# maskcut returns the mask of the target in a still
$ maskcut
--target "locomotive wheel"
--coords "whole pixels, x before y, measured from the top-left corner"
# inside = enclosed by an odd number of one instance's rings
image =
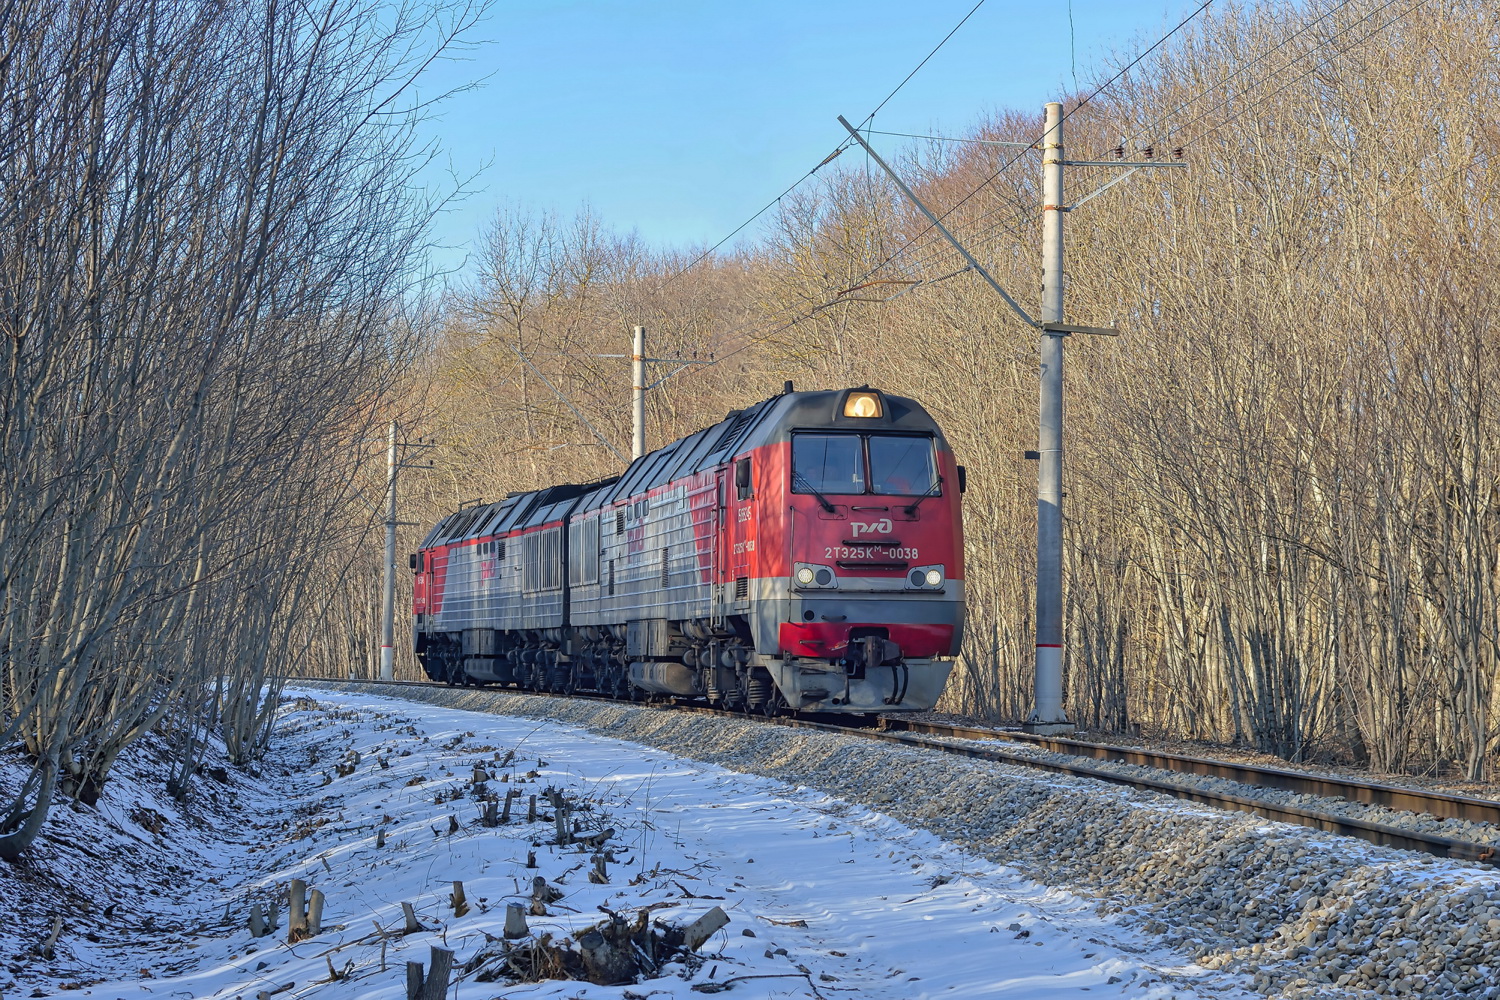
[[[785,713],[788,708],[788,704],[779,689],[774,689],[772,693],[760,707],[761,714],[768,718],[773,718]]]

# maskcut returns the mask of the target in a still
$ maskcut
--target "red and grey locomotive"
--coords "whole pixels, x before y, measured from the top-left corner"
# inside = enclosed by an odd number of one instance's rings
[[[940,696],[961,643],[965,604],[960,499],[965,477],[935,422],[917,402],[864,387],[834,391],[792,392],[729,413],[723,421],[638,458],[618,479],[512,494],[500,502],[464,508],[440,521],[415,555],[415,649],[429,677],[452,683],[501,683],[545,691],[596,690],[621,696],[670,695],[769,713],[783,709],[863,713],[930,709]]]

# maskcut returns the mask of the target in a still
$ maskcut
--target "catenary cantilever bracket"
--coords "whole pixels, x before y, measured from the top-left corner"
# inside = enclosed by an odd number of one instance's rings
[[[926,206],[900,177],[870,146],[856,128],[841,115],[837,119],[867,153],[887,174],[907,198],[928,218],[931,223],[957,250],[974,270],[978,273],[1029,326],[1036,328],[1039,324],[1009,295],[992,275],[988,272]]]

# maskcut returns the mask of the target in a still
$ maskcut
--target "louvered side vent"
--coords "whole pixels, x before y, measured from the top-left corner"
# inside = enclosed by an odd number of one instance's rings
[[[744,601],[748,599],[749,589],[749,583],[748,578],[742,577],[735,580],[735,595],[734,599],[737,601]]]
[[[669,549],[664,547],[661,551],[661,585],[666,588],[670,583],[669,558]]]
[[[709,450],[710,454],[718,453],[733,443],[744,429],[757,415],[759,411],[759,406],[753,406],[735,412]]]
[[[616,509],[615,520],[615,530],[616,534],[624,534],[625,530],[626,516],[626,511],[624,507]]]

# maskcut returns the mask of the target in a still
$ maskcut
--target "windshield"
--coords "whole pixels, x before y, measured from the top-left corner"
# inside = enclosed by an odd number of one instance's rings
[[[862,439],[856,435],[827,435],[802,434],[794,436],[793,449],[794,492],[802,493],[858,494],[865,492],[865,468]]]
[[[932,438],[923,436],[835,434],[796,434],[793,439],[793,492],[842,495],[863,494],[918,496],[934,492],[937,481]]]
[[[922,437],[872,436],[868,440],[871,492],[888,495],[921,495],[933,492],[937,481],[934,468],[932,439]]]

